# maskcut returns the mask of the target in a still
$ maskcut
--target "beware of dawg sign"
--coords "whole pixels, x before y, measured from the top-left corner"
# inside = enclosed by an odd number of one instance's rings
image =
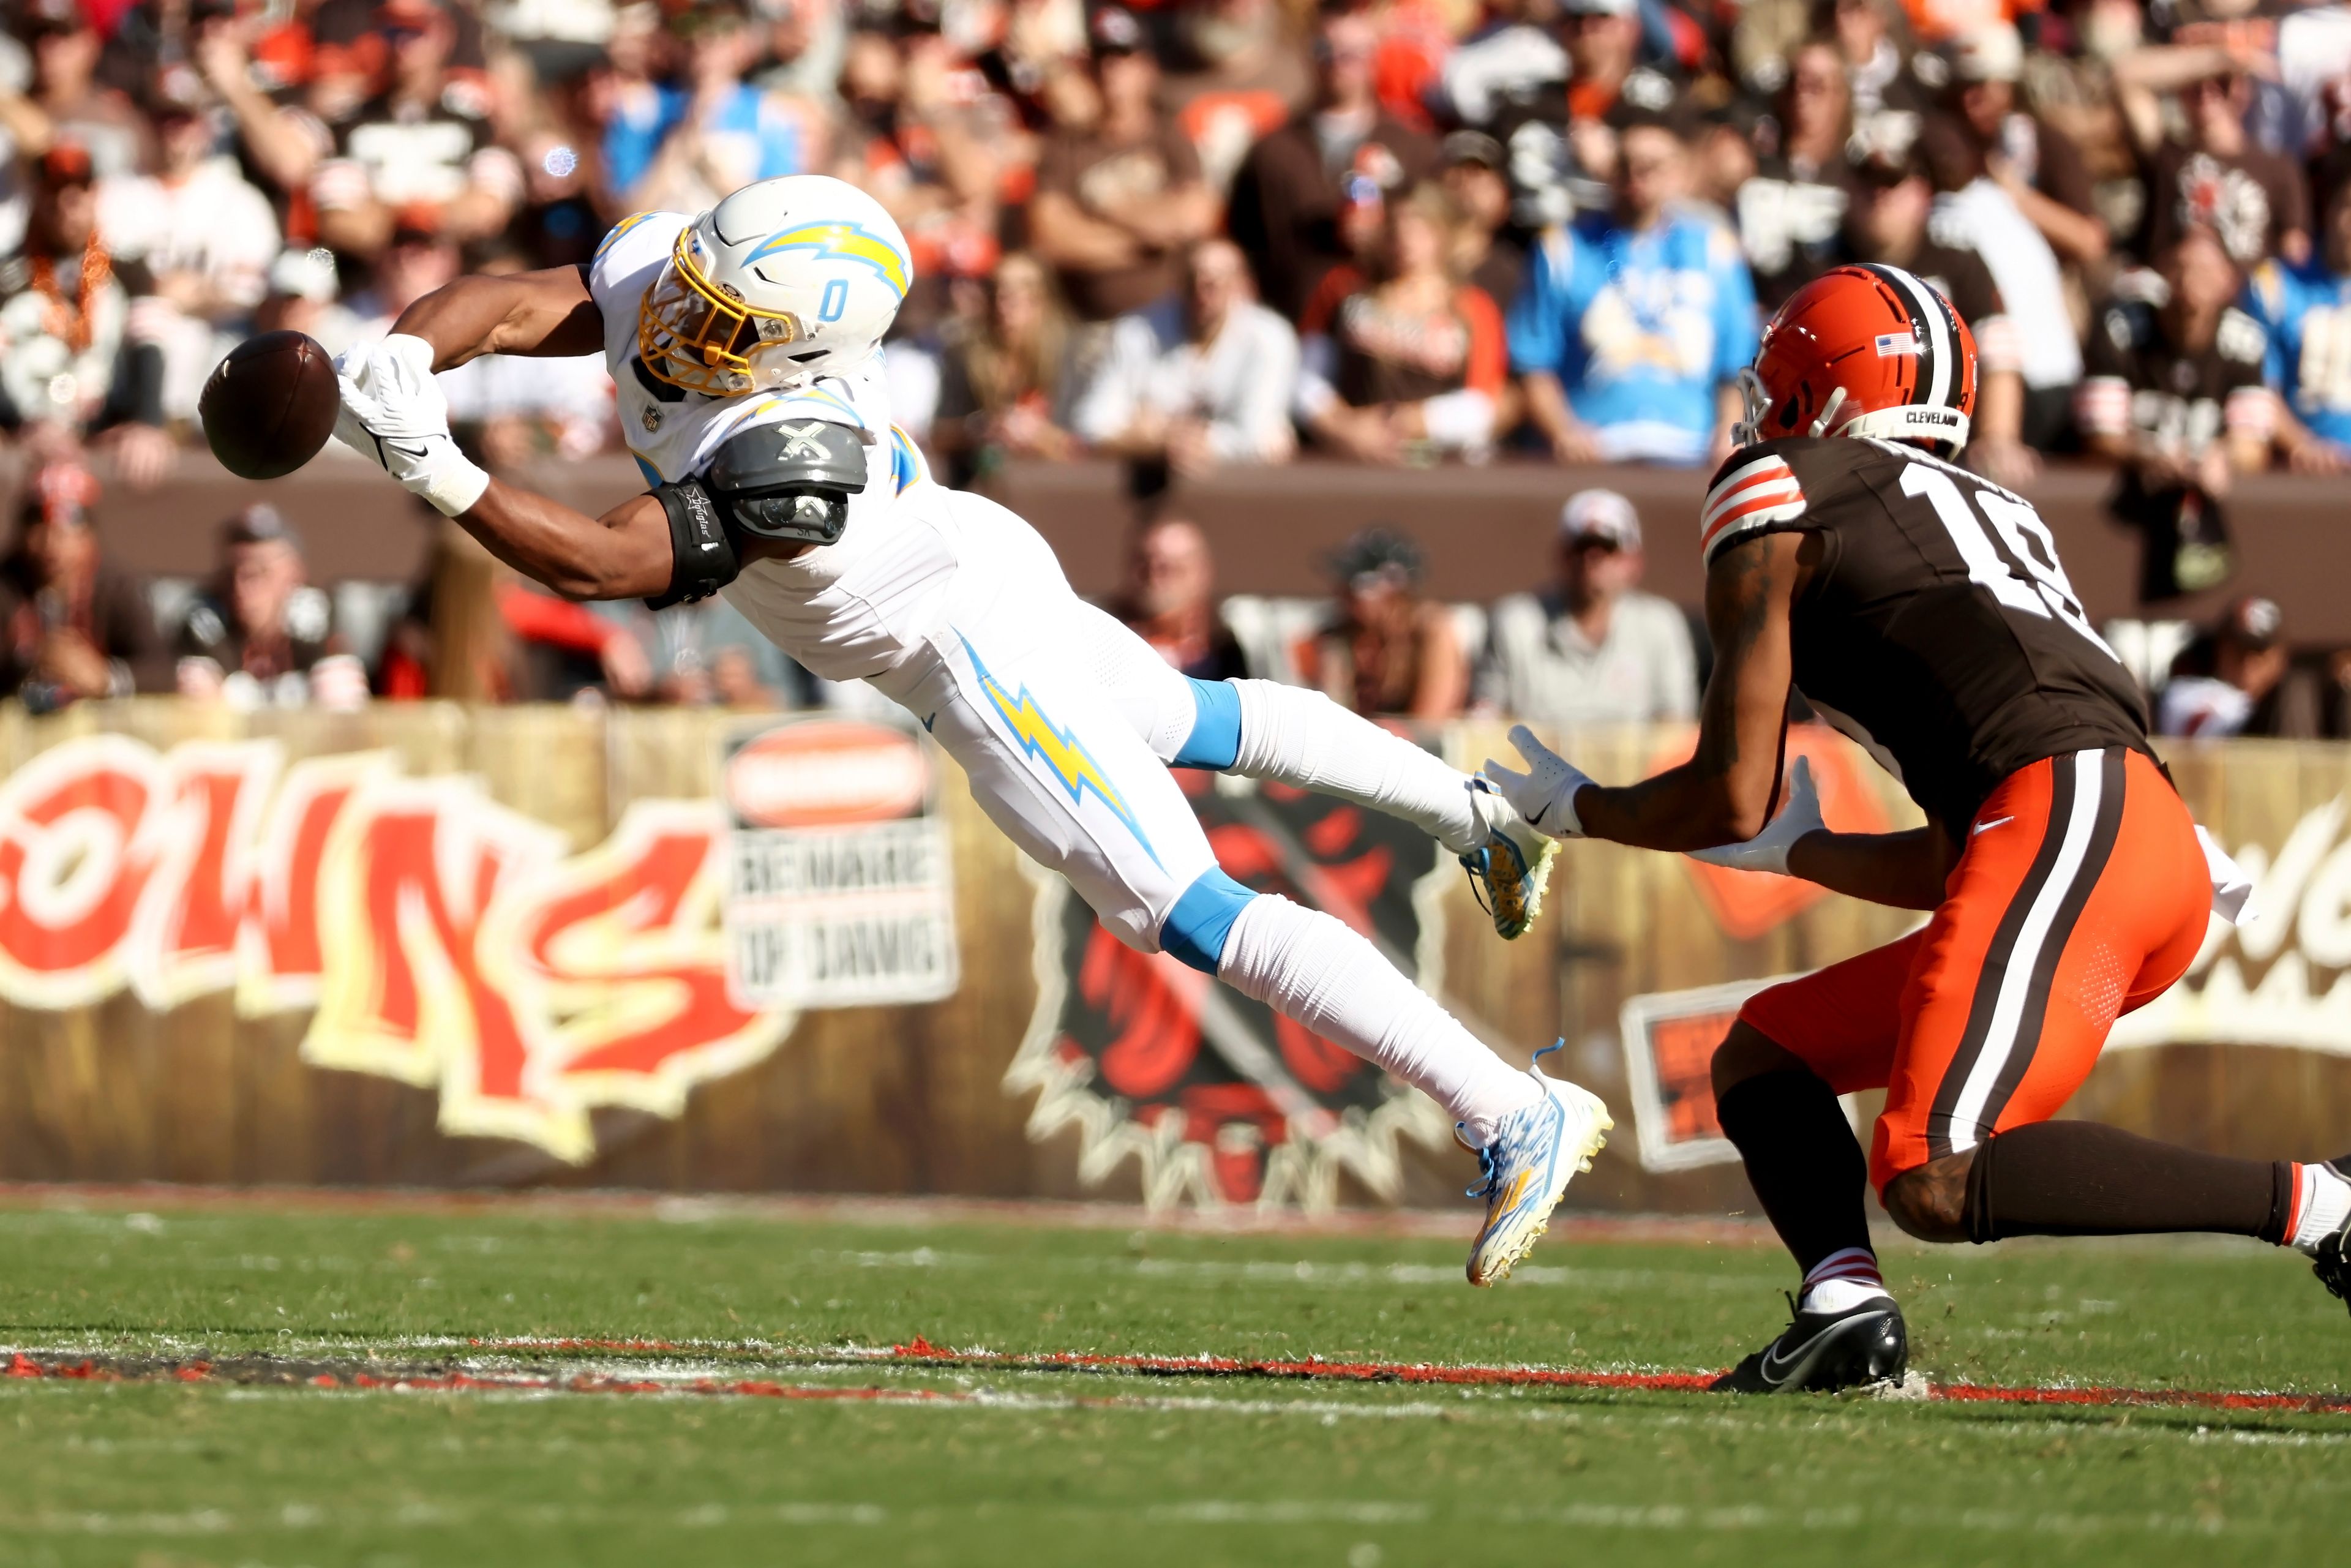
[[[1450,1138],[1441,1108],[1357,1057],[1163,953],[1146,956],[1121,945],[1059,876],[1035,870],[1040,891],[1033,915],[1039,1000],[1027,1037],[1004,1082],[1008,1092],[1039,1094],[1027,1130],[1040,1142],[1074,1125],[1081,1131],[1080,1179],[1097,1186],[1132,1158],[1147,1204],[1331,1207],[1342,1171],[1381,1197],[1395,1198],[1401,1184],[1400,1135],[1437,1147]],[[1427,836],[1392,819],[1291,789],[1181,770],[1176,773],[1224,870],[1249,887],[1326,910],[1373,939],[1400,969],[1433,993],[1441,986],[1441,892],[1458,873]]]
[[[930,762],[913,730],[882,723],[815,717],[788,721],[731,737],[722,745],[721,775],[730,825],[724,912],[731,994],[740,1005],[814,1009],[928,1002],[954,994],[958,973],[947,834],[935,812]]]

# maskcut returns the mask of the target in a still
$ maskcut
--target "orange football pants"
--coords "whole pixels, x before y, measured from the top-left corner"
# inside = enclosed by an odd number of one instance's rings
[[[2209,873],[2189,812],[2158,767],[2143,754],[2120,747],[2044,758],[2012,774],[1985,800],[1928,925],[1900,940],[1757,994],[1741,1008],[1740,1019],[1803,1061],[1838,1093],[1884,1087],[1888,1098],[1871,1141],[1870,1179],[1880,1191],[1895,1175],[1976,1146],[1997,1131],[2050,1118],[2085,1080],[2116,1017],[2158,997],[2186,971],[2205,936],[2211,900]]]

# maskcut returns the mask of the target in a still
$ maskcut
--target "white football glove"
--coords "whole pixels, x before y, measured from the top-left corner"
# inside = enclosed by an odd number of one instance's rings
[[[1555,840],[1583,836],[1573,801],[1577,791],[1594,780],[1551,750],[1522,724],[1509,731],[1509,739],[1529,766],[1528,772],[1519,773],[1489,758],[1481,771],[1529,824]]]
[[[1782,809],[1754,838],[1740,842],[1689,852],[1692,859],[1730,868],[1789,875],[1788,854],[1794,842],[1811,832],[1826,830],[1808,758],[1798,757],[1791,772],[1789,796]]]
[[[348,445],[381,465],[396,482],[450,517],[474,507],[488,485],[490,476],[462,455],[450,433],[445,398],[432,371],[433,350],[424,340],[410,335],[392,335],[376,343],[349,350],[336,361],[341,399],[334,434]]]

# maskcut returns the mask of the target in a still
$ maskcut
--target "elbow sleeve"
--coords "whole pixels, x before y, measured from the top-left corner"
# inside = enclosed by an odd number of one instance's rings
[[[738,556],[716,504],[699,483],[689,481],[660,486],[653,492],[666,513],[673,549],[673,570],[669,585],[663,594],[644,600],[648,609],[656,611],[707,598],[736,579],[740,570]]]

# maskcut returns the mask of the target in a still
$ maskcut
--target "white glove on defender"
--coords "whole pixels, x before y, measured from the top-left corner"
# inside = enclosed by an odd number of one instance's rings
[[[462,455],[450,433],[445,398],[432,371],[433,347],[410,335],[392,335],[377,343],[350,349],[336,360],[341,400],[334,434],[348,445],[381,465],[398,483],[449,517],[474,507],[488,485],[489,476]]]
[[[1796,841],[1811,832],[1826,830],[1808,758],[1799,757],[1791,772],[1789,796],[1782,810],[1756,836],[1745,841],[1689,852],[1692,859],[1730,868],[1789,875],[1788,852]]]
[[[1573,801],[1576,792],[1594,780],[1549,749],[1522,724],[1510,729],[1508,737],[1530,768],[1523,775],[1488,758],[1481,771],[1528,823],[1550,837],[1561,840],[1583,836]]]

